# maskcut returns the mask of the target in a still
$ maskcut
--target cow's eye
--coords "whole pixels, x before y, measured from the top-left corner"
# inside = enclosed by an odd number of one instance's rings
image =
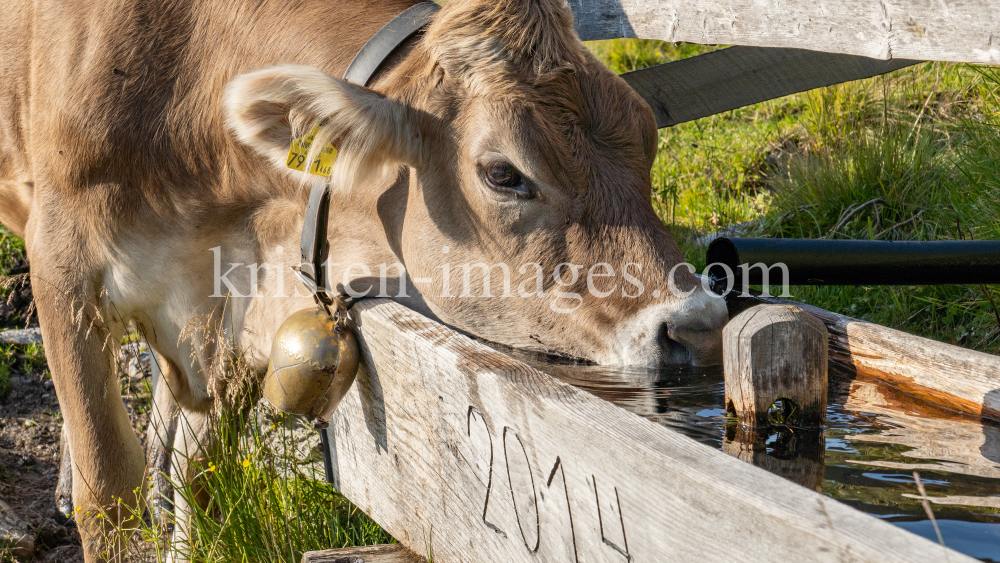
[[[532,190],[528,187],[519,171],[512,165],[504,161],[492,161],[483,166],[482,174],[485,181],[490,187],[497,191],[510,194],[516,197],[525,199],[533,197]]]

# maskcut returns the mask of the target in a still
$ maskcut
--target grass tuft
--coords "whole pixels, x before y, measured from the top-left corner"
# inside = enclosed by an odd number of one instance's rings
[[[0,346],[0,400],[6,400],[14,388],[10,378],[12,372],[14,367],[14,361],[11,354],[11,350],[12,346]]]
[[[194,537],[186,548],[195,561],[259,561],[297,563],[305,551],[338,547],[392,543],[393,539],[315,473],[300,468],[297,450],[303,435],[293,432],[292,418],[282,416],[268,437],[261,429],[270,418],[263,417],[261,408],[228,420],[224,415],[220,426],[220,448],[214,455],[204,458],[195,486],[177,483],[180,493],[193,505],[196,498],[209,498],[209,505],[195,511],[193,521]]]
[[[117,500],[114,506],[105,508],[99,517],[111,523],[111,514],[121,514],[125,523],[108,527],[104,541],[110,559],[114,551],[131,561],[168,561],[171,551],[195,562],[298,563],[305,551],[345,547],[394,543],[394,539],[325,481],[317,433],[300,418],[282,415],[263,403],[254,406],[253,398],[259,396],[259,386],[240,355],[230,351],[226,370],[212,418],[216,440],[212,447],[199,447],[193,458],[187,460],[191,482],[173,477],[181,473],[176,450],[171,479],[175,504],[182,498],[190,508],[190,537],[172,540],[166,523],[152,523],[141,502]],[[132,406],[149,409],[149,389],[136,391],[126,384],[122,392],[131,394]],[[188,424],[182,413],[177,432],[182,433]],[[174,526],[185,516],[176,511]],[[134,492],[139,498],[145,495],[141,487]]]

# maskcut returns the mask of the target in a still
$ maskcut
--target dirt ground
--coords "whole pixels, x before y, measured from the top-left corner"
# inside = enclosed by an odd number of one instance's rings
[[[9,505],[15,518],[24,522],[35,537],[33,554],[13,558],[19,563],[35,561],[69,563],[83,560],[80,538],[74,523],[57,513],[54,498],[60,464],[60,435],[63,422],[51,379],[46,364],[32,370],[19,360],[10,374],[12,389],[6,398],[0,398],[0,501]],[[38,327],[37,317],[31,310],[31,285],[26,284],[14,286],[14,296],[0,304],[0,329]],[[125,400],[140,438],[144,439],[148,415],[142,412],[141,380],[144,374],[133,366],[131,379],[126,371],[122,381],[132,391]],[[9,275],[27,272],[27,264],[20,264],[9,271]],[[0,549],[0,563],[9,563],[11,555]]]

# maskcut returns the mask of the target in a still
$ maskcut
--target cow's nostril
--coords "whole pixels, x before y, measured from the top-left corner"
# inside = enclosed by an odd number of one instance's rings
[[[670,324],[662,323],[659,328],[657,338],[660,348],[660,365],[681,364],[691,363],[691,355],[689,349],[681,342],[672,337]]]
[[[715,329],[699,329],[683,328],[669,331],[666,337],[684,348],[688,362],[694,365],[714,365],[722,363],[722,349],[721,328]]]

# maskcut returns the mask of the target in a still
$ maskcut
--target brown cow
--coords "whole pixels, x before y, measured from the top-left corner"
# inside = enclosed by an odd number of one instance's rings
[[[88,562],[99,558],[101,523],[119,519],[111,498],[129,495],[142,481],[145,463],[119,394],[106,349],[131,322],[139,326],[161,358],[163,374],[156,401],[163,411],[180,408],[187,421],[172,439],[174,449],[193,454],[194,443],[207,443],[213,375],[231,340],[256,372],[265,369],[272,336],[287,314],[313,304],[292,274],[311,177],[286,169],[290,140],[322,122],[319,144],[332,139],[341,152],[334,173],[329,235],[331,279],[362,292],[368,286],[453,327],[505,345],[554,351],[607,364],[717,361],[726,307],[703,289],[685,267],[674,270],[675,292],[665,282],[683,256],[651,208],[650,169],[658,146],[654,119],[647,105],[579,43],[565,0],[451,0],[428,29],[393,56],[369,90],[336,79],[367,39],[413,0],[317,1],[109,0],[68,4],[43,1],[8,3],[0,20],[0,221],[26,240],[40,321],[72,452],[74,505],[112,511],[108,520],[79,515]]]

